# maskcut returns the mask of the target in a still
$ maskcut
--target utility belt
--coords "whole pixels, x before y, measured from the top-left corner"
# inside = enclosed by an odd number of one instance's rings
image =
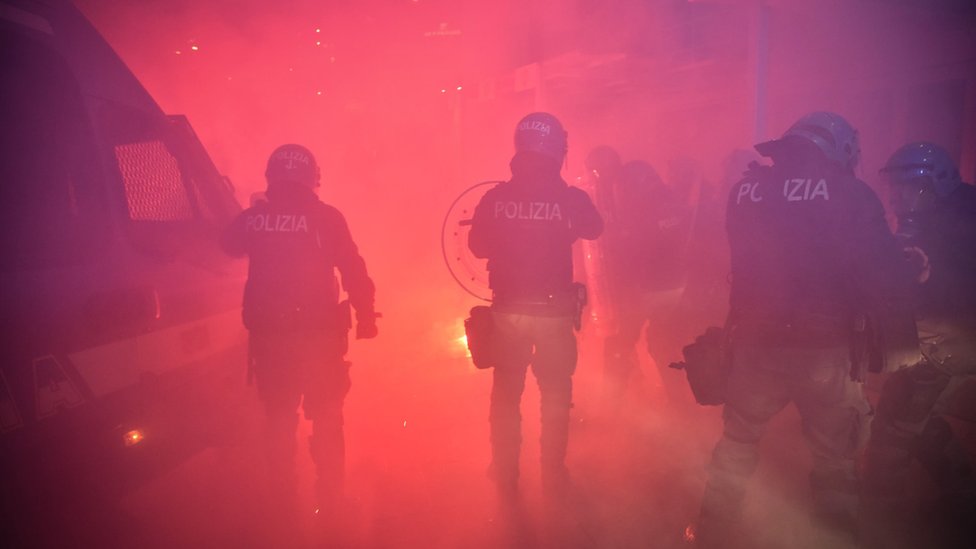
[[[827,347],[847,344],[851,350],[851,379],[863,382],[868,372],[879,373],[891,372],[917,363],[921,358],[915,321],[910,311],[889,311],[875,314],[865,313],[852,314],[794,311],[786,315],[759,314],[749,311],[736,311],[734,316],[735,342],[757,345],[811,347]]]
[[[471,309],[468,317],[464,323],[467,343],[474,365],[480,369],[495,367],[503,358],[506,350],[498,338],[492,311],[537,316],[573,316],[576,330],[581,329],[582,312],[587,302],[587,294],[585,284],[573,283],[566,291],[543,295],[535,294],[494,292],[491,306],[477,306]]]
[[[547,292],[494,291],[492,298],[492,309],[497,311],[538,316],[566,316],[577,315],[585,305],[587,300],[586,286],[580,283],[574,283],[569,287],[561,291]]]
[[[827,313],[804,311],[793,311],[781,314],[757,311],[736,310],[733,319],[737,342],[746,342],[753,344],[776,346],[831,346],[848,342],[854,329],[854,321],[849,315],[841,313]]]
[[[854,327],[848,315],[805,312],[792,312],[788,315],[772,314],[765,312],[736,310],[731,312],[724,328],[710,327],[682,350],[684,361],[670,364],[671,368],[684,369],[690,387],[697,402],[702,405],[719,405],[725,403],[728,379],[732,365],[732,356],[736,345],[745,344],[768,346],[791,346],[810,347],[843,345],[850,343]],[[853,369],[851,375],[856,376]]]
[[[281,311],[271,315],[267,309],[251,307],[245,309],[243,316],[245,327],[253,334],[272,337],[310,330],[325,330],[336,333],[341,340],[342,354],[346,354],[348,343],[348,332],[352,326],[351,310],[349,301],[345,300],[339,303],[316,308],[314,314],[309,314],[307,310],[299,309],[285,312]],[[247,358],[248,364],[246,377],[248,386],[253,383],[258,357],[255,347],[255,342],[253,336],[249,341]]]
[[[255,306],[246,307],[243,312],[243,321],[246,328],[250,331],[256,331],[264,333],[276,333],[293,332],[311,329],[324,329],[347,332],[352,328],[352,321],[349,300],[334,304],[320,305],[312,307],[298,307],[285,309]]]

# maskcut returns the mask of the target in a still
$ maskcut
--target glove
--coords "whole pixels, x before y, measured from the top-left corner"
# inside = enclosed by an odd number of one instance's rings
[[[920,248],[916,246],[905,247],[903,251],[905,259],[909,264],[911,269],[916,278],[916,283],[924,284],[930,278],[931,270],[928,255]]]
[[[356,316],[356,339],[370,339],[375,338],[378,334],[378,328],[375,320],[381,316],[381,315],[372,311],[364,312],[357,311]]]

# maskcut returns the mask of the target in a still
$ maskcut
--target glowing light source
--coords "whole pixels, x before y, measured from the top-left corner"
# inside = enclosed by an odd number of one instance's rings
[[[466,357],[469,358],[471,357],[470,350],[468,347],[467,336],[463,335],[455,339],[457,344],[463,349]]]
[[[174,54],[175,53],[177,55],[181,55],[182,53],[182,51],[180,50],[175,50]]]
[[[321,41],[316,41],[315,44],[317,46],[321,46]]]
[[[406,428],[407,426],[407,422],[405,419],[403,422],[403,427]]]
[[[123,440],[125,447],[129,447],[134,446],[142,442],[145,437],[142,431],[138,429],[134,429],[127,432],[123,435]]]
[[[441,89],[441,91],[440,89],[441,93],[446,93],[446,89]]]
[[[199,47],[196,45],[192,45],[190,49],[193,51],[199,51]]]
[[[688,525],[685,530],[683,537],[684,541],[690,543],[694,542],[696,538],[694,529],[693,525]]]
[[[324,94],[323,93],[320,89],[319,91],[316,91],[316,95],[320,96]]]
[[[320,28],[316,28],[315,31],[315,33],[321,33],[321,29]]]

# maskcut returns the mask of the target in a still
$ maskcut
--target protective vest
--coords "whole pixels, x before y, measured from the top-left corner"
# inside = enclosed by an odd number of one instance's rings
[[[513,178],[489,190],[476,207],[469,236],[469,247],[476,257],[488,258],[489,284],[497,299],[539,300],[557,293],[570,291],[573,280],[572,245],[578,238],[593,239],[599,236],[603,229],[602,219],[587,194],[578,188],[568,186],[558,175],[558,166],[555,172],[538,169],[517,170],[513,160]]]
[[[337,209],[321,202],[310,189],[293,186],[285,189],[269,190],[267,199],[242,212],[226,230],[222,240],[223,250],[232,255],[247,255],[249,259],[248,279],[245,288],[243,303],[244,326],[253,331],[286,331],[329,326],[336,323],[339,289],[336,268],[341,275],[342,286],[349,294],[351,304],[359,311],[372,311],[375,289],[343,216]]]
[[[907,310],[910,287],[907,269],[899,247],[885,220],[883,207],[874,192],[863,182],[850,175],[810,165],[803,167],[759,167],[748,172],[743,180],[732,186],[727,205],[727,231],[730,245],[732,281],[730,303],[733,316],[753,322],[757,329],[783,327],[791,328],[802,338],[805,333],[826,343],[844,338],[854,315],[867,311],[883,315],[885,311]]]

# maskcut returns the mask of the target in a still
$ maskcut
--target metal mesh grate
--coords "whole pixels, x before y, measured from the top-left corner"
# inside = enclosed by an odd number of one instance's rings
[[[138,221],[169,221],[188,220],[193,218],[193,213],[176,159],[170,153],[161,141],[127,144],[115,146],[115,153],[122,178],[124,183],[130,219]]]

